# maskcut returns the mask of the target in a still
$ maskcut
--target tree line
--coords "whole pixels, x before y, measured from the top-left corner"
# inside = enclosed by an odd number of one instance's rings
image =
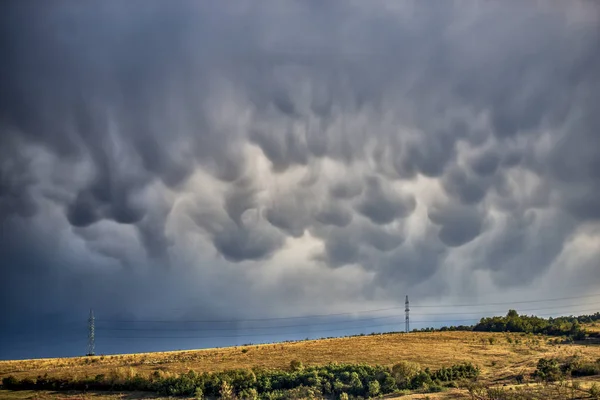
[[[473,326],[473,331],[500,332],[519,332],[557,336],[570,336],[576,339],[585,339],[586,333],[581,324],[588,323],[600,320],[600,312],[590,315],[572,316],[552,318],[543,318],[535,316],[520,315],[514,310],[510,310],[505,317],[490,317],[482,318],[479,323]]]
[[[589,315],[557,317],[558,318],[544,318],[536,316],[519,315],[516,310],[509,310],[506,316],[484,317],[477,324],[471,325],[445,326],[437,329],[430,327],[419,329],[414,329],[413,332],[460,331],[501,332],[513,332],[539,334],[554,336],[569,336],[577,340],[583,339],[587,336],[600,336],[596,333],[586,333],[582,324],[594,322],[600,320],[600,312]]]
[[[354,364],[334,364],[304,367],[300,361],[292,361],[288,370],[241,369],[210,373],[206,372],[200,374],[193,371],[179,375],[163,374],[159,370],[148,376],[126,371],[120,373],[102,374],[92,378],[74,379],[41,376],[36,379],[8,377],[3,379],[3,388],[15,390],[53,390],[140,391],[155,392],[162,395],[177,396],[216,397],[226,400],[237,399],[269,399],[319,398],[364,399],[402,391],[417,390],[425,392],[437,392],[459,380],[476,379],[479,374],[479,368],[469,363],[459,364],[434,370],[428,368],[422,369],[418,364],[410,362],[401,362],[391,367],[378,365]]]

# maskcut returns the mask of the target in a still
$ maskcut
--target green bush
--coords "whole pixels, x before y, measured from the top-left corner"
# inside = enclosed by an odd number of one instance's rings
[[[436,383],[434,383],[427,386],[427,391],[432,393],[436,393],[441,392],[445,389],[442,386]]]
[[[426,387],[432,384],[433,384],[433,382],[430,375],[427,371],[421,371],[414,377],[413,378],[410,383],[410,389],[418,389]]]
[[[534,372],[534,376],[548,382],[560,380],[564,375],[557,360],[553,358],[550,359],[542,358],[538,361],[536,371]]]
[[[236,399],[236,397],[233,389],[230,384],[226,381],[221,382],[221,387],[219,392],[219,396],[221,400],[232,400]]]
[[[14,389],[18,388],[19,383],[20,383],[18,379],[12,375],[7,377],[3,378],[2,382],[3,388],[8,389]]]
[[[376,380],[374,381],[370,381],[368,384],[368,395],[371,397],[375,397],[379,395],[380,393],[380,385],[378,381]]]
[[[595,399],[600,399],[600,387],[597,383],[593,383],[590,388],[589,391],[590,396]]]
[[[562,368],[564,372],[570,373],[571,376],[576,377],[592,376],[596,375],[600,375],[600,363],[596,362],[595,363],[589,362],[583,362],[579,360],[576,360],[571,362],[567,362]]]
[[[239,396],[241,399],[248,400],[258,400],[259,396],[258,397],[258,392],[256,389],[252,388],[248,388],[241,391],[240,390]]]
[[[303,369],[303,365],[301,361],[297,360],[292,360],[290,363],[290,369],[293,371],[299,371]]]
[[[396,364],[392,367],[392,375],[396,382],[398,388],[407,388],[414,377],[420,373],[421,369],[420,365],[413,362],[403,361]]]

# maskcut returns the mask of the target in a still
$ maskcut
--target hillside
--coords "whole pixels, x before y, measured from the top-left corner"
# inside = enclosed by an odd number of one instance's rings
[[[559,344],[560,338],[537,335],[509,333],[464,332],[421,332],[406,334],[390,334],[272,344],[243,346],[217,349],[156,353],[15,361],[0,361],[0,379],[12,375],[20,379],[42,376],[68,378],[92,378],[100,374],[108,375],[147,376],[154,374],[180,374],[192,370],[199,373],[254,368],[288,369],[292,360],[297,360],[308,366],[334,363],[363,364],[390,366],[401,361],[410,361],[432,369],[468,362],[478,365],[481,370],[480,381],[496,384],[509,383],[514,385],[514,375],[533,373],[539,358],[563,358],[575,355],[587,360],[600,359],[600,346],[590,346],[575,344]]]

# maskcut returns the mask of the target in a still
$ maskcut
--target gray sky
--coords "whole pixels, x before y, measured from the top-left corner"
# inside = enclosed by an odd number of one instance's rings
[[[415,328],[476,317],[508,308],[503,306],[443,308],[453,304],[476,304],[572,297],[577,299],[521,305],[533,313],[576,313],[598,309],[598,299],[580,297],[597,293],[600,282],[600,7],[593,1],[547,2],[521,1],[484,2],[314,1],[209,2],[195,1],[56,1],[48,2],[3,2],[0,11],[0,246],[2,320],[0,358],[79,354],[85,351],[85,319],[92,306],[98,319],[98,353],[186,348],[401,329],[404,295],[411,295]],[[325,319],[250,321],[242,320],[374,310],[394,309]],[[159,326],[200,339],[161,339]],[[235,320],[239,323],[182,323],[200,320]],[[383,328],[384,321],[365,318],[400,315]],[[113,322],[171,320],[172,324]],[[124,334],[149,338],[122,339]]]

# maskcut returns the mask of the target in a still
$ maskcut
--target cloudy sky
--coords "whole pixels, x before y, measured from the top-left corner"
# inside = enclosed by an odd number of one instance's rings
[[[68,1],[3,2],[0,11],[0,338],[0,358],[76,355],[86,351],[86,317],[91,307],[97,316],[97,353],[189,348],[403,329],[404,297],[411,296],[413,327],[448,325],[513,308],[549,315],[594,312],[600,306],[600,185],[600,6],[594,1],[505,1],[489,2],[331,1]],[[337,314],[331,317],[289,318],[317,314]]]

